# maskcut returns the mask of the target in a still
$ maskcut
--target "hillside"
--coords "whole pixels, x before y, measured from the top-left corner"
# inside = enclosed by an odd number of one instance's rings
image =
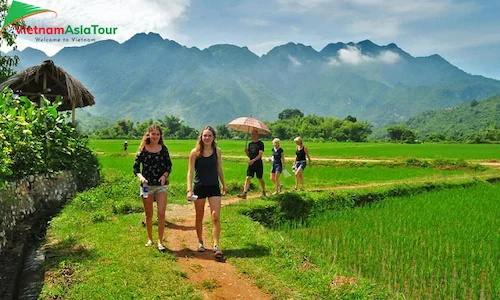
[[[161,119],[165,115],[176,115],[188,125],[198,127],[208,124],[219,124],[228,122],[238,116],[250,115],[263,120],[274,121],[284,108],[297,108],[306,114],[343,118],[349,114],[377,125],[404,121],[424,111],[456,106],[474,99],[483,99],[500,93],[500,81],[471,75],[450,64],[437,54],[426,57],[413,57],[394,44],[379,46],[367,40],[356,43],[332,43],[318,51],[307,45],[290,43],[276,47],[260,58],[247,48],[230,45],[215,45],[203,50],[186,47],[153,33],[140,33],[122,44],[110,40],[100,41],[86,46],[65,48],[50,58],[58,65],[79,79],[95,96],[96,106],[84,109],[92,115],[113,120],[124,118],[140,121],[152,117]],[[42,52],[28,48],[16,54],[21,58],[19,69],[38,64],[48,57]]]
[[[455,136],[460,135],[469,137],[481,130],[485,130],[491,127],[500,128],[500,96],[495,96],[486,100],[480,101],[475,100],[458,106],[436,111],[428,111],[411,118],[404,123],[406,127],[419,132],[420,134],[424,136],[430,133],[440,133],[446,136]]]

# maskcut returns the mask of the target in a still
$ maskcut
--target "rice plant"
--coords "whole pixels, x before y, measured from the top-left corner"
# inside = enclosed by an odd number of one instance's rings
[[[494,299],[498,297],[500,286],[498,264],[500,260],[500,185],[483,183],[470,187],[438,191],[410,197],[399,197],[387,199],[371,205],[354,209],[328,213],[313,220],[305,227],[293,227],[289,225],[281,229],[298,244],[306,245],[312,256],[325,265],[337,265],[360,277],[370,278],[396,292],[413,299]]]

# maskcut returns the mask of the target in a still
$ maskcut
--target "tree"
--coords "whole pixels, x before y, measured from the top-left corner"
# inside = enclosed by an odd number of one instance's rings
[[[392,141],[399,141],[407,143],[415,143],[417,136],[417,134],[413,131],[412,130],[408,129],[403,125],[399,126],[395,125],[396,126],[388,126],[387,131],[389,136]]]
[[[119,120],[115,123],[114,127],[116,134],[116,135],[121,137],[123,136],[127,136],[132,132],[134,125],[133,121],[124,119],[120,120]]]
[[[282,140],[288,139],[290,136],[287,135],[286,127],[282,124],[279,123],[273,126],[272,127],[273,136],[278,138]]]
[[[217,139],[227,139],[231,137],[230,133],[229,128],[227,125],[223,124],[216,126]]]
[[[284,120],[296,117],[304,117],[304,114],[298,109],[286,109],[279,113],[278,117],[280,120]]]
[[[357,118],[350,115],[349,115],[343,120],[349,121],[353,123],[356,123],[357,122]]]
[[[401,141],[401,138],[406,129],[405,126],[389,126],[387,129],[387,130],[390,140],[395,141]]]
[[[1,54],[0,57],[0,83],[5,81],[9,77],[15,74],[14,68],[18,65],[19,59],[17,56],[9,56]],[[0,40],[0,47],[5,43],[9,47],[13,47],[13,51],[17,49],[15,42],[17,35],[15,31],[14,26],[10,25],[12,26],[8,26],[1,31]],[[0,0],[0,23],[2,27],[10,7],[9,6],[6,0]],[[21,26],[24,24],[24,20],[13,24],[17,26]]]
[[[165,116],[164,120],[160,121],[160,126],[162,127],[163,131],[164,137],[174,137],[175,134],[180,130],[182,123],[182,121],[177,117],[173,115],[169,116]]]

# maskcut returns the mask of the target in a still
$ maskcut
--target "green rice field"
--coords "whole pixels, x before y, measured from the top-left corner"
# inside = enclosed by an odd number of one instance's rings
[[[500,273],[498,267],[500,248],[500,169],[475,165],[470,162],[499,160],[499,145],[471,145],[429,144],[409,145],[374,143],[311,143],[307,142],[314,162],[305,169],[306,192],[293,193],[294,177],[282,178],[286,193],[264,199],[249,198],[235,204],[224,206],[221,213],[221,245],[230,264],[273,299],[498,299],[500,291]],[[77,195],[51,222],[45,246],[47,252],[46,277],[41,299],[60,299],[113,298],[134,299],[201,299],[211,293],[188,279],[177,262],[175,253],[162,254],[144,250],[143,208],[138,195],[139,185],[131,170],[139,141],[129,141],[129,152],[124,154],[122,140],[90,140],[90,146],[98,155],[102,167],[103,185]],[[303,219],[291,219],[269,228],[249,216],[284,203],[299,203],[308,197],[313,197],[330,209]],[[168,203],[188,205],[185,195],[188,154],[197,141],[166,141],[173,161],[173,169],[170,179]],[[219,143],[223,156],[223,167],[230,194],[223,199],[231,198],[243,188],[247,159],[243,151],[245,141],[223,141]],[[366,192],[379,201],[359,206],[354,205],[354,198]],[[272,191],[269,175],[272,163],[265,161],[264,168],[267,191]],[[281,143],[289,159],[293,159],[294,143],[287,141]],[[254,178],[251,193],[259,194],[258,183]],[[353,282],[337,287],[334,283],[348,279]],[[270,156],[271,141],[266,141],[266,157]],[[349,161],[334,161],[335,157]]]
[[[458,188],[422,194],[410,197],[396,197],[355,209],[328,213],[312,220],[307,227],[297,227],[289,226],[280,230],[296,244],[305,245],[312,260],[326,267],[331,264],[340,266],[357,277],[374,279],[378,284],[386,286],[392,290],[403,294],[410,299],[496,299],[500,290],[500,271],[497,266],[500,261],[500,185],[485,183],[466,188]]]
[[[432,159],[442,158],[451,159],[480,160],[500,160],[500,144],[437,144],[433,143],[419,144],[372,143],[316,143],[304,141],[304,143],[309,149],[312,156],[318,158],[342,158],[393,159],[411,158]],[[90,146],[98,151],[109,153],[119,153],[122,151],[123,141],[119,140],[90,140]],[[244,156],[243,149],[245,145],[245,140],[222,140],[217,143],[224,154],[230,156]],[[171,155],[188,155],[190,150],[195,146],[196,141],[174,140],[166,140],[165,142],[169,149]],[[295,145],[293,141],[282,141],[281,146],[284,150],[285,156],[293,160],[295,149]],[[140,141],[138,140],[129,141],[129,153],[133,153],[137,151]],[[271,156],[270,151],[273,142],[264,140],[265,148],[266,146],[265,156]]]

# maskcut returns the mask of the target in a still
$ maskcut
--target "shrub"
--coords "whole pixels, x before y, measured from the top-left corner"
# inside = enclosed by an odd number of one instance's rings
[[[0,182],[4,184],[9,180],[15,180],[25,176],[40,173],[51,173],[63,170],[71,170],[76,180],[78,189],[82,190],[91,186],[98,177],[99,165],[97,157],[88,147],[88,141],[80,137],[74,127],[65,121],[64,117],[58,114],[57,109],[59,102],[52,104],[42,96],[41,108],[25,97],[19,97],[13,94],[12,90],[7,88],[0,93],[0,127],[2,131],[0,135]]]

